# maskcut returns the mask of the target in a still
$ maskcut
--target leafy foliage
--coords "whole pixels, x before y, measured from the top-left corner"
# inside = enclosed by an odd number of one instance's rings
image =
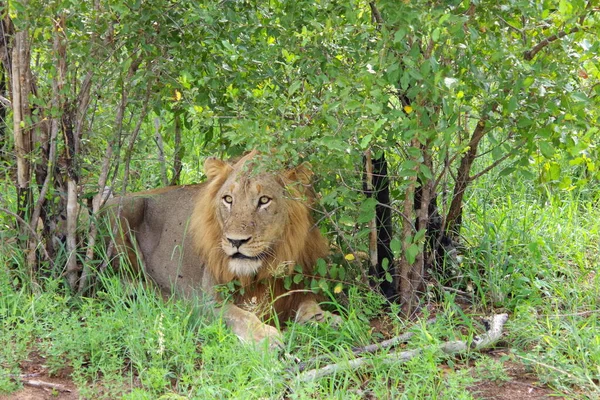
[[[361,158],[367,150],[389,161],[395,234],[389,246],[403,268],[386,264],[385,280],[398,273],[406,283],[412,273],[425,271],[432,217],[424,204],[437,201],[441,230],[472,244],[462,257],[467,261],[445,265],[454,275],[436,274],[442,285],[454,285],[478,299],[477,307],[507,306],[525,321],[514,336],[525,348],[534,347],[541,363],[555,356],[572,375],[558,377],[538,365],[552,380],[595,387],[584,371],[597,366],[597,354],[581,350],[597,339],[584,328],[598,324],[596,314],[575,315],[567,327],[555,318],[543,323],[536,312],[551,298],[557,311],[567,309],[575,314],[595,308],[594,278],[587,274],[596,261],[587,242],[580,248],[562,247],[575,240],[550,222],[578,214],[580,205],[591,215],[597,201],[599,80],[598,10],[593,1],[544,0],[540,2],[446,1],[268,1],[104,1],[88,2],[28,0],[3,3],[3,95],[14,108],[13,49],[17,33],[26,33],[31,79],[24,89],[27,111],[16,126],[31,134],[32,148],[22,157],[15,143],[15,109],[8,110],[0,130],[2,164],[7,166],[2,188],[0,224],[5,264],[11,267],[2,286],[18,288],[2,299],[3,323],[12,329],[32,308],[28,293],[46,276],[62,277],[66,257],[77,253],[77,265],[93,269],[100,265],[93,257],[93,228],[70,232],[78,239],[65,246],[65,220],[96,221],[84,212],[109,186],[114,193],[156,187],[179,176],[182,183],[202,180],[201,162],[207,155],[235,156],[251,148],[272,152],[277,167],[310,161],[317,173],[319,223],[335,245],[333,261],[316,265],[314,276],[301,277],[310,287],[336,293],[344,288],[350,321],[346,338],[368,336],[364,322],[369,318],[352,308],[360,301],[354,287],[365,281],[364,255],[368,253],[368,226],[379,204],[363,195]],[[25,356],[27,342],[44,334],[39,347],[57,369],[67,359],[81,370],[82,381],[99,374],[115,377],[126,356],[152,397],[166,393],[176,375],[181,394],[195,396],[213,395],[227,378],[240,384],[230,395],[240,394],[250,369],[263,370],[274,383],[270,397],[284,386],[272,369],[273,360],[260,360],[236,373],[237,365],[228,365],[219,348],[203,347],[199,357],[193,335],[178,324],[188,315],[163,309],[165,317],[137,309],[148,337],[140,344],[140,333],[102,315],[86,326],[63,310],[73,299],[48,283],[58,298],[41,300],[57,317],[40,316],[49,334],[29,324],[14,341],[4,338],[6,364],[16,369],[16,358]],[[426,388],[442,388],[445,381],[435,367],[437,356],[427,354],[427,364],[410,366],[427,378]],[[25,162],[32,175],[24,203],[8,184],[19,173],[18,160]],[[425,386],[418,376],[402,372],[390,378],[394,386],[416,394]],[[184,356],[203,366],[228,366],[220,376],[196,376]],[[153,353],[166,326],[170,334],[161,339],[184,345],[181,353]],[[306,396],[324,397],[336,391],[335,385],[303,388]],[[201,334],[231,346],[232,339],[212,325]],[[578,230],[575,216],[568,225],[579,237],[596,238],[598,227]],[[68,207],[67,182],[74,182],[80,208]],[[75,344],[68,332],[87,332],[90,341]],[[85,302],[77,306],[93,315],[102,311]],[[571,295],[579,284],[589,289],[589,295]],[[94,329],[106,325],[105,337],[94,337]],[[513,201],[513,192],[527,192],[528,198]],[[554,207],[553,215],[543,214],[546,203]],[[303,336],[309,345],[315,340],[310,331]],[[358,386],[350,377],[341,386]],[[6,372],[0,380],[14,386]],[[495,177],[478,186],[487,173]],[[401,299],[410,304],[413,292]],[[33,218],[39,204],[41,219]],[[383,395],[387,386],[374,388]]]

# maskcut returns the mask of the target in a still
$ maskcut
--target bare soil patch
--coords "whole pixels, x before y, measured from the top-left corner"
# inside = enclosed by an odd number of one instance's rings
[[[71,371],[67,370],[63,370],[51,376],[45,364],[45,359],[35,352],[32,352],[29,357],[20,363],[21,371],[20,380],[23,385],[23,388],[13,393],[6,395],[0,394],[0,400],[76,400],[80,398],[76,387],[70,378]]]
[[[565,399],[565,397],[539,382],[535,374],[527,370],[525,366],[519,363],[508,361],[504,363],[504,369],[507,373],[510,379],[506,381],[482,381],[467,389],[478,399],[503,400],[517,400],[522,399],[526,400],[557,399]]]

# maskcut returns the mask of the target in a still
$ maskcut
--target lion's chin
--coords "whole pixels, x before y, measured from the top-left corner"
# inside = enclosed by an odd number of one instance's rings
[[[261,261],[257,259],[247,258],[230,258],[229,263],[229,268],[232,273],[240,277],[245,276],[252,276],[256,274],[262,265]]]

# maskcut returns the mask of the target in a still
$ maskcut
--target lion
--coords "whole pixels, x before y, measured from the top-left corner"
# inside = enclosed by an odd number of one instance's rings
[[[265,172],[260,163],[261,154],[252,152],[233,164],[214,158],[208,158],[203,166],[208,180],[202,184],[161,188],[110,199],[105,208],[110,214],[109,223],[114,228],[117,223],[120,228],[115,238],[116,249],[128,257],[133,267],[146,275],[165,293],[174,293],[189,298],[207,296],[210,310],[221,315],[227,326],[244,342],[259,343],[265,341],[277,346],[281,344],[281,333],[272,325],[276,318],[283,320],[293,319],[297,322],[322,321],[328,315],[338,323],[339,316],[324,312],[319,305],[317,296],[300,284],[284,285],[285,277],[292,277],[300,267],[303,274],[311,274],[316,261],[328,255],[328,244],[312,220],[310,206],[315,199],[310,183],[312,173],[306,164],[277,173]],[[220,288],[235,286],[235,290],[230,296],[224,296]],[[121,211],[117,221],[119,207]]]

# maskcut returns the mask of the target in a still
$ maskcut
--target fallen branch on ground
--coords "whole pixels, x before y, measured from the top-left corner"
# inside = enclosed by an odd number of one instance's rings
[[[395,347],[400,344],[408,342],[416,332],[407,332],[401,335],[382,341],[382,342],[369,345],[363,347],[353,348],[352,351],[355,356],[367,353],[374,353],[381,350],[386,349],[390,349]],[[427,320],[427,324],[433,324],[436,320],[436,318],[432,318]]]
[[[354,356],[358,356],[364,354],[374,353],[381,350],[387,349],[391,349],[399,345],[407,342],[411,339],[415,332],[408,332],[391,338],[378,343],[368,345],[361,347],[355,347],[351,349]],[[296,373],[303,372],[311,366],[325,359],[331,359],[331,356],[318,356],[305,362],[299,362],[293,370]],[[435,322],[437,318],[432,318],[427,320],[427,324],[431,324]],[[288,358],[292,358],[288,354]]]
[[[39,380],[21,379],[21,382],[25,385],[45,389],[50,389],[55,390],[61,392],[70,392],[72,391],[63,385],[47,382]]]
[[[499,340],[502,334],[502,329],[508,318],[508,314],[498,314],[491,318],[489,330],[485,333],[476,337],[469,343],[465,341],[453,341],[442,344],[438,349],[447,354],[455,354],[465,352],[469,350],[474,351],[478,351],[491,346]],[[339,372],[343,370],[353,370],[369,364],[371,359],[363,357],[360,357],[343,362],[329,365],[324,367],[303,372],[297,375],[297,381],[304,382],[319,379]],[[406,362],[419,355],[424,349],[415,349],[406,351],[389,353],[381,361],[385,364],[394,364]]]

